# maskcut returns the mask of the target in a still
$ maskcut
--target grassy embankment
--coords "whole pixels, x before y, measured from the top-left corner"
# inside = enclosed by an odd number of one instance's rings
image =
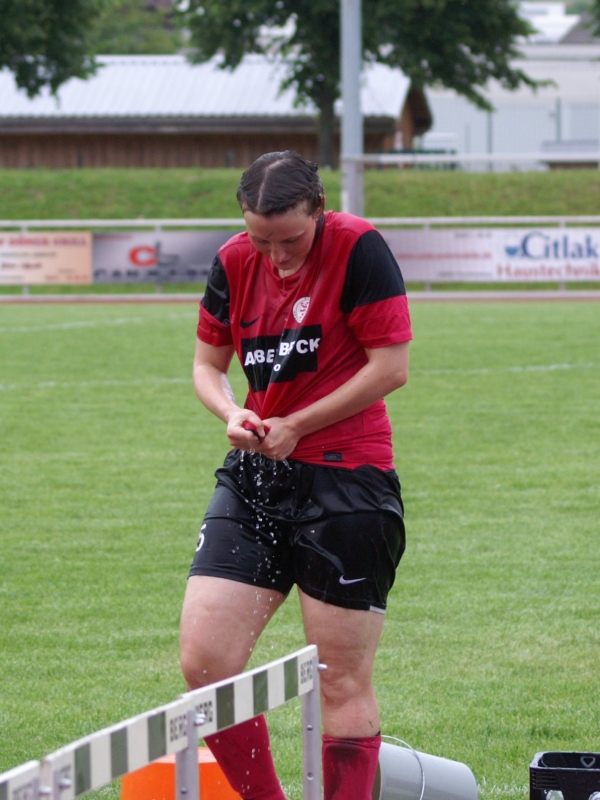
[[[216,218],[240,216],[234,195],[240,174],[238,170],[174,169],[170,170],[83,169],[62,171],[42,170],[0,170],[0,220],[48,219]],[[548,215],[596,214],[600,208],[600,170],[571,170],[542,173],[471,173],[448,171],[420,171],[388,169],[367,171],[365,178],[365,214],[371,217],[396,216]],[[339,209],[340,174],[324,171],[323,176],[329,208]],[[166,291],[196,291],[198,286],[177,284],[165,287]],[[115,286],[87,287],[86,291],[115,291]],[[34,292],[57,291],[57,287],[36,287]],[[138,286],[120,287],[120,291],[140,291]],[[10,291],[10,287],[0,287],[0,291]]]

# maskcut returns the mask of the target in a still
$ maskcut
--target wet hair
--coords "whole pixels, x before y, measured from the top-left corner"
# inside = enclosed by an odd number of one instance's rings
[[[243,173],[237,192],[237,198],[243,213],[247,211],[267,217],[286,212],[303,202],[307,203],[307,212],[310,216],[323,205],[324,199],[323,185],[318,172],[318,165],[305,159],[295,151],[287,151],[267,153],[261,156]]]

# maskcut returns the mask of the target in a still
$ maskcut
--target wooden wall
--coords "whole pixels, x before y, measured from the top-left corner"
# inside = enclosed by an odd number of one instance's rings
[[[293,149],[312,160],[318,161],[318,142],[316,133],[298,132],[274,133],[263,132],[243,133],[84,133],[8,133],[0,130],[0,168],[25,168],[42,167],[54,169],[85,167],[151,167],[156,168],[179,167],[227,167],[244,168],[265,152]],[[380,152],[391,149],[393,136],[367,133],[365,137],[365,152]]]

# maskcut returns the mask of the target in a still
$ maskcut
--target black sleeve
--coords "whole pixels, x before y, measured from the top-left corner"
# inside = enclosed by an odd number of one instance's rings
[[[213,261],[207,280],[206,290],[201,302],[202,306],[216,319],[223,324],[230,325],[229,311],[230,301],[229,287],[226,273],[218,254]]]
[[[365,233],[358,239],[349,258],[346,277],[341,299],[341,308],[344,313],[349,314],[354,308],[406,294],[404,283],[399,266],[386,242],[378,231],[373,230]]]

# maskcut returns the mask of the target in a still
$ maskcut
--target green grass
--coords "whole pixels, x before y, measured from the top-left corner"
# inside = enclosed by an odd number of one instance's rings
[[[528,766],[535,752],[547,750],[597,750],[600,712],[597,700],[598,647],[600,643],[598,520],[600,508],[600,378],[598,305],[593,303],[441,304],[413,304],[414,336],[409,385],[388,399],[407,511],[408,549],[393,590],[375,672],[384,733],[403,739],[419,750],[467,762],[478,780],[482,800],[525,800],[528,793]],[[167,304],[146,306],[0,307],[0,532],[2,548],[0,567],[0,772],[37,757],[79,737],[175,698],[184,689],[178,666],[177,627],[186,574],[202,512],[213,488],[213,472],[227,450],[222,426],[198,405],[189,382],[196,313],[193,305]],[[293,704],[269,715],[278,768],[291,800],[301,798],[298,707]],[[251,664],[262,664],[303,645],[297,600],[291,597],[260,641]],[[117,800],[117,785],[94,794]],[[233,381],[239,395],[243,384],[237,371]]]
[[[0,219],[70,219],[191,218],[237,217],[240,211],[234,198],[241,171],[235,169],[105,169],[41,170],[0,170]],[[557,170],[544,173],[484,173],[387,169],[365,171],[365,213],[369,216],[526,215],[597,214],[600,198],[600,170]],[[339,209],[340,191],[340,176],[338,171],[322,171],[328,208]]]
[[[598,213],[600,197],[600,170],[558,170],[546,172],[492,173],[398,170],[366,171],[365,178],[365,213],[370,216],[447,216],[594,215]]]

